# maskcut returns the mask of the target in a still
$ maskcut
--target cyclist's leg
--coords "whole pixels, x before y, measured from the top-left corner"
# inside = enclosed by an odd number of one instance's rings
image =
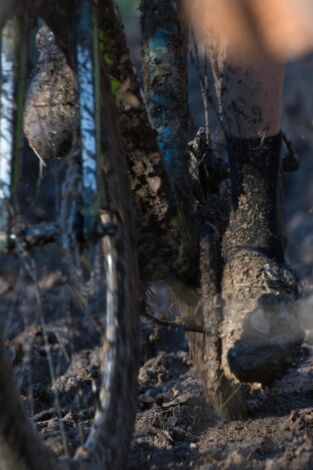
[[[280,130],[280,125],[282,102],[283,85],[285,68],[284,62],[275,60],[262,51],[250,60],[247,56],[246,60],[239,63],[226,57],[226,50],[220,60],[222,68],[222,77],[216,80],[217,90],[219,94],[223,117],[224,126],[228,136],[246,139],[251,138],[262,138],[278,134]]]
[[[281,141],[280,124],[285,64],[276,60],[259,50],[259,54],[237,63],[224,55],[224,59],[222,63],[222,82],[216,81],[220,94],[220,100],[221,110],[228,146],[232,180],[232,198],[234,207],[240,206],[236,212],[240,229],[239,241],[232,236],[229,245],[255,245],[263,248],[273,256],[282,259],[281,232],[280,221],[278,217],[278,205],[277,194],[279,174]],[[264,201],[264,210],[260,210],[258,214],[258,223],[254,226],[255,230],[250,227],[244,233],[242,224],[246,219],[245,212],[249,209],[244,210],[240,201],[243,182],[245,186],[245,194],[248,190],[247,182],[241,180],[248,175],[247,160],[249,156],[256,171],[255,177],[266,193],[266,187],[270,197],[268,201]],[[253,207],[256,197],[256,181],[253,181],[248,201]],[[256,147],[257,151],[247,150],[251,146]],[[264,152],[259,151],[264,146]]]
[[[221,106],[228,146],[231,176],[232,209],[228,228],[224,237],[224,249],[227,261],[224,272],[223,295],[226,303],[224,321],[222,329],[223,345],[222,362],[225,373],[233,379],[250,382],[269,382],[283,371],[296,347],[302,342],[303,334],[292,305],[297,293],[297,283],[291,271],[287,267],[284,260],[279,202],[280,155],[281,143],[280,123],[281,103],[284,73],[284,64],[275,61],[260,50],[258,54],[250,57],[246,62],[232,62],[224,53],[219,62],[222,66],[218,87],[221,91]]]

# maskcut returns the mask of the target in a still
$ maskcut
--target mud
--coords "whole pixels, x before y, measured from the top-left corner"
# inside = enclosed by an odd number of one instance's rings
[[[37,34],[36,42],[39,55],[36,69],[28,87],[24,116],[24,132],[32,149],[41,160],[63,157],[69,153],[78,130],[78,118],[77,89],[74,75],[60,49],[55,43],[54,36],[47,26],[42,26]]]
[[[118,110],[120,129],[127,160],[136,221],[139,252],[139,263],[143,280],[164,279],[171,277],[179,243],[178,235],[175,225],[176,212],[169,203],[170,188],[166,177],[161,155],[158,150],[155,132],[151,128],[144,103],[138,79],[135,73],[127,45],[122,23],[111,2],[108,2],[100,17],[99,24],[101,31],[101,48],[111,80],[112,89],[115,97]]]
[[[143,321],[141,327],[141,366],[140,370],[137,417],[129,453],[128,470],[159,469],[266,469],[312,469],[313,448],[313,351],[310,345],[302,349],[297,361],[292,363],[289,373],[270,388],[259,390],[250,406],[248,416],[244,419],[230,421],[218,417],[199,377],[193,368],[183,331],[163,331]],[[303,160],[302,169],[288,181],[287,224],[289,239],[289,259],[303,283],[307,297],[303,300],[301,312],[309,338],[313,327],[311,294],[313,266],[312,244],[313,230],[311,175],[313,150],[311,74],[313,69],[313,57],[291,65],[287,86],[285,124],[288,135],[293,138]],[[62,329],[52,328],[49,334],[62,375],[55,384],[64,398],[61,408],[71,445],[75,446],[85,434],[95,407],[92,397],[92,384],[98,380],[98,342],[97,329],[78,321],[75,326],[76,333],[85,338],[87,342],[78,342],[72,354],[72,365],[67,368],[61,338]],[[41,328],[30,328],[20,337],[18,324],[14,335],[8,340],[9,352],[15,365],[22,392],[26,372],[19,373],[19,365],[30,339],[34,346],[30,365],[35,397],[30,406],[35,406],[35,424],[38,430],[52,445],[57,452],[62,452],[60,441],[55,435],[57,418],[53,414],[53,397],[47,386],[47,360]],[[132,155],[131,172],[141,174],[143,165],[147,180],[133,184],[140,205],[149,192],[157,193],[160,198],[156,214],[167,213],[168,207],[163,204],[155,174],[144,154],[146,149],[140,146],[148,134],[140,134],[140,119],[136,122],[134,110],[133,122],[139,134],[137,150],[133,150],[125,132],[125,144]],[[37,192],[37,198],[42,207],[41,218],[51,202],[51,196],[46,189],[53,187],[53,175],[48,173],[42,182],[45,187]],[[37,170],[33,168],[29,181],[24,184],[25,194],[36,194]],[[47,311],[52,322],[60,298],[54,298]],[[1,289],[9,295],[17,274],[11,273],[11,284],[0,284]],[[160,157],[152,147],[150,156],[154,155],[153,162],[160,163]],[[26,392],[23,401],[28,407],[29,398]],[[30,196],[25,203],[25,211],[29,210]],[[155,217],[155,206],[151,207],[151,218]],[[126,92],[127,99],[133,99],[131,93]],[[142,223],[150,225],[150,218]],[[69,409],[73,401],[76,409]],[[159,218],[152,226],[157,227]],[[145,188],[141,195],[140,187]]]

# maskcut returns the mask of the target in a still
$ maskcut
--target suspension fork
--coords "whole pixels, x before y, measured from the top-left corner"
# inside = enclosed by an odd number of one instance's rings
[[[191,181],[188,169],[188,134],[189,112],[187,93],[187,61],[186,57],[187,47],[182,18],[182,2],[178,0],[141,0],[141,7],[142,15],[141,19],[143,42],[143,67],[145,98],[150,119],[157,134],[157,140],[171,186],[173,201],[177,208],[177,216],[174,222],[179,232],[182,250],[181,270],[185,268],[187,276],[194,277],[198,247],[198,228],[193,208],[193,203]]]

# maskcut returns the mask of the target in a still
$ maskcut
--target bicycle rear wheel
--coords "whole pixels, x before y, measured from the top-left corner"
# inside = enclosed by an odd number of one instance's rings
[[[26,47],[35,23],[27,20],[0,18],[0,25],[5,23],[1,38],[0,124],[1,204],[1,240],[2,244],[0,288],[2,297],[1,310],[3,337],[0,343],[0,459],[5,469],[80,468],[123,469],[135,414],[138,358],[138,272],[127,173],[109,81],[98,44],[100,33],[97,27],[97,7],[86,0],[76,2],[75,14],[66,2],[51,2],[31,12],[42,17],[54,30],[55,36],[66,56],[62,58],[58,46],[52,44],[51,55],[39,57],[40,68],[34,72],[26,102],[25,131],[35,130],[34,140],[29,140],[38,156],[44,160],[47,167],[42,175],[32,183],[25,173],[29,149],[21,137],[25,98],[22,93],[29,62]],[[64,157],[45,161],[50,149],[50,157]],[[63,75],[66,79],[62,87],[59,82]],[[10,9],[10,17],[20,12]],[[45,39],[54,41],[50,32]],[[64,116],[63,130],[59,120]],[[37,435],[28,416],[32,419]]]

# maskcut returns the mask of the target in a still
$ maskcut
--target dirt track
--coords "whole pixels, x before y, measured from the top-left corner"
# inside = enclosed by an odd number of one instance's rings
[[[285,468],[313,468],[305,465],[312,459],[313,449],[311,440],[313,428],[313,358],[306,358],[302,364],[294,367],[286,377],[270,390],[265,390],[256,410],[248,419],[227,422],[217,417],[205,398],[205,393],[189,362],[187,353],[181,350],[168,353],[160,352],[145,363],[140,372],[140,390],[137,421],[130,456],[129,469],[198,469],[219,468],[223,469],[246,468],[268,469]]]

